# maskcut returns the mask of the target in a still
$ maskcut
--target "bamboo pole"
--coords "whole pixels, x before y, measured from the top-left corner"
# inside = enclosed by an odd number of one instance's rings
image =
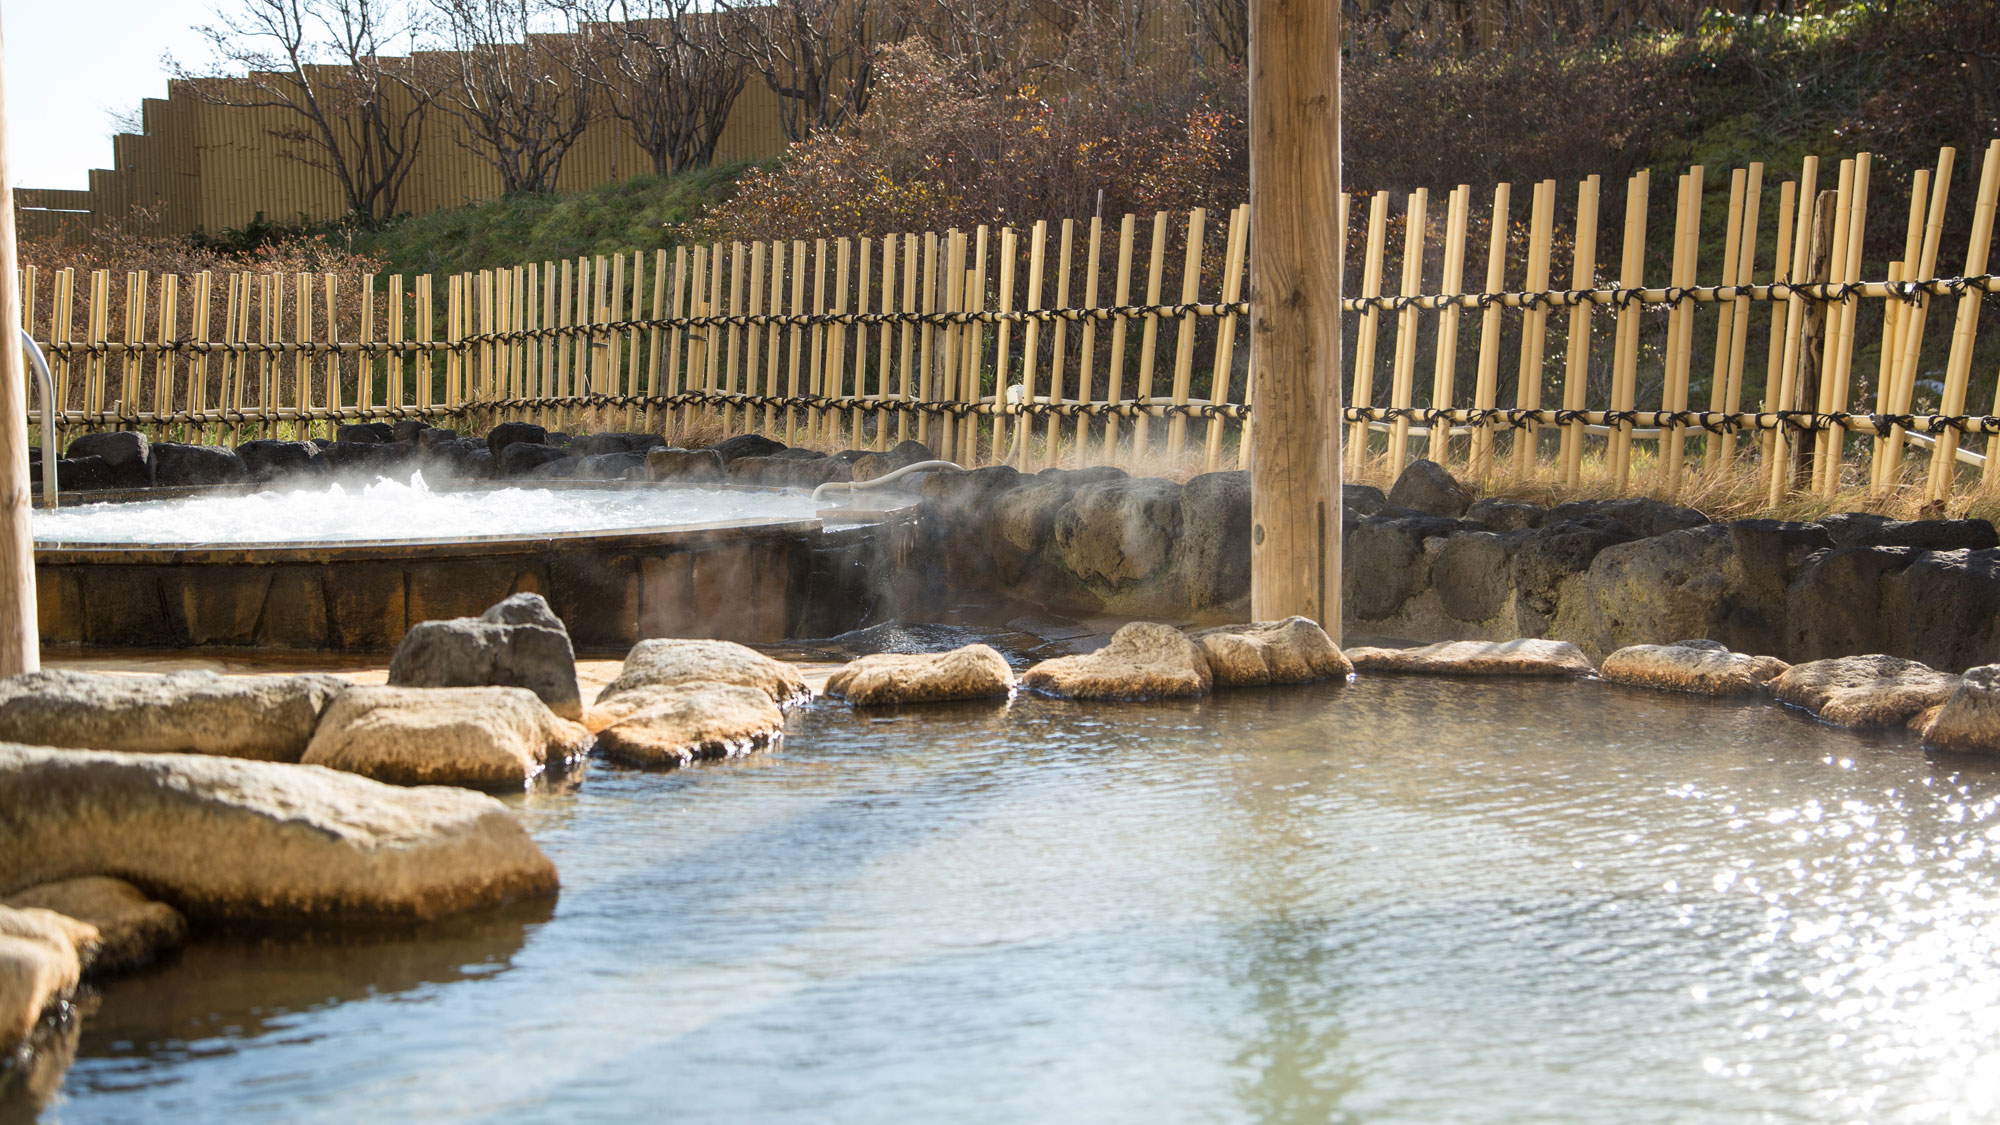
[[[188,364],[190,410],[194,416],[193,439],[197,445],[206,441],[206,423],[202,421],[207,411],[207,386],[209,370],[208,353],[199,349]],[[212,275],[210,271],[202,271],[196,276],[192,322],[192,338],[198,343],[207,343],[210,337],[212,314]]]
[[[921,242],[915,233],[905,233],[902,238],[904,256],[902,304],[903,311],[920,311],[918,296],[922,275],[920,263]],[[914,342],[918,334],[907,321],[899,326],[900,370],[899,398],[905,403],[912,402]],[[898,443],[911,439],[911,410],[903,409],[895,414]]]
[[[1482,312],[1475,378],[1474,409],[1488,412],[1496,407],[1498,386],[1499,342],[1503,309],[1497,304],[1491,304]],[[1483,293],[1495,294],[1504,291],[1507,240],[1511,186],[1502,182],[1496,186],[1489,228],[1489,253]],[[1470,463],[1474,477],[1483,479],[1491,473],[1493,430],[1492,423],[1483,421],[1472,427]]]
[[[837,320],[828,337],[826,351],[826,381],[821,393],[829,401],[845,396],[847,325]],[[836,243],[836,264],[832,311],[836,318],[842,317],[848,312],[852,261],[852,239],[843,236]],[[829,450],[837,450],[841,443],[840,411],[834,408],[822,407],[822,440]]]
[[[1515,402],[1519,409],[1536,410],[1540,409],[1547,334],[1547,306],[1539,303],[1528,310],[1524,317],[1516,379]],[[1528,275],[1526,283],[1530,291],[1545,291],[1550,283],[1556,181],[1549,179],[1536,184],[1530,222]],[[1516,475],[1525,479],[1533,469],[1538,452],[1538,425],[1532,424],[1513,430],[1512,460]]]
[[[1186,235],[1187,239],[1182,278],[1182,305],[1193,305],[1200,300],[1201,264],[1207,214],[1205,209],[1197,208],[1190,213]],[[1199,320],[1192,312],[1182,315],[1177,330],[1175,366],[1172,387],[1172,404],[1184,407],[1189,401],[1196,329]],[[1187,423],[1185,414],[1176,414],[1169,419],[1168,454],[1172,463],[1178,464],[1185,442]]]
[[[962,310],[965,298],[966,280],[966,240],[963,234],[954,230],[947,232],[948,246],[944,271],[945,291],[943,312],[952,313]],[[957,384],[962,333],[952,327],[942,334],[943,355],[941,372],[943,385],[940,389],[940,400],[946,402],[957,401]],[[951,415],[947,414],[940,428],[943,434],[941,456],[947,460],[953,460],[962,435],[961,428],[955,424]],[[977,451],[968,445],[966,455],[969,460]]]
[[[1399,313],[1389,403],[1391,409],[1406,410],[1413,406],[1413,388],[1416,340],[1419,323],[1419,309],[1407,303]],[[1428,207],[1428,189],[1420,188],[1408,197],[1403,264],[1399,287],[1402,297],[1416,297],[1421,291]],[[1387,471],[1393,476],[1401,472],[1406,463],[1410,425],[1407,416],[1398,416],[1390,429]]]
[[[1267,412],[1252,432],[1252,618],[1267,621],[1295,614],[1317,619],[1339,644],[1341,629],[1340,293],[1345,233],[1339,226],[1340,18],[1338,6],[1324,0],[1250,0],[1250,117],[1252,317],[1252,401]]]
[[[1705,168],[1697,164],[1681,177],[1681,194],[1676,222],[1676,251],[1673,264],[1673,286],[1684,289],[1697,285]],[[1678,412],[1687,411],[1696,307],[1692,301],[1683,299],[1671,307],[1666,376],[1662,389],[1663,410]],[[1685,458],[1686,426],[1671,422],[1662,429],[1659,468],[1663,491],[1669,498],[1678,497]]]
[[[1075,220],[1064,219],[1060,227],[1056,303],[1056,308],[1068,308],[1073,269]],[[1065,369],[1067,357],[1068,325],[1067,320],[1057,320],[1054,325],[1050,374],[1049,402],[1059,405],[1065,402]],[[1054,467],[1059,463],[1062,427],[1060,414],[1049,414],[1044,427],[1045,443],[1043,462],[1045,467]]]
[[[896,302],[897,288],[897,239],[895,235],[883,235],[881,248],[882,268],[878,307],[883,314],[900,312]],[[879,357],[874,400],[879,403],[889,401],[894,365],[895,325],[885,320],[879,327],[877,353]],[[875,415],[875,430],[871,448],[877,451],[886,449],[890,418],[878,410]]]
[[[1928,320],[1932,295],[1919,292],[1910,316],[1906,317],[1901,328],[1891,408],[1900,413],[1908,413],[1914,394],[1916,369]],[[1941,148],[1937,170],[1930,183],[1930,197],[1922,242],[1914,262],[1913,276],[1924,281],[1935,277],[1950,179],[1955,165],[1956,149]],[[1897,426],[1890,434],[1887,463],[1882,470],[1882,486],[1885,490],[1899,487],[1905,431]],[[1921,197],[1923,188],[1917,187],[1915,194]]]
[[[1121,400],[1127,344],[1130,326],[1128,318],[1122,312],[1114,320],[1113,334],[1110,344],[1107,401],[1115,403]],[[1125,308],[1129,303],[1136,218],[1128,213],[1121,220],[1118,265],[1115,285],[1114,306]],[[1117,415],[1106,415],[1103,439],[1103,463],[1115,464],[1120,425]]]
[[[1729,227],[1726,240],[1724,281],[1739,286],[1750,286],[1754,275],[1762,199],[1763,164],[1753,162],[1746,171],[1740,170],[1732,175]],[[1716,372],[1712,378],[1711,411],[1734,413],[1740,409],[1750,310],[1749,298],[1741,295],[1724,306],[1718,324],[1716,350]],[[1732,429],[1709,437],[1704,461],[1714,473],[1725,471],[1734,463],[1736,435]]]
[[[744,334],[736,319],[742,315],[745,283],[745,248],[741,241],[733,241],[730,249],[727,286],[727,313],[731,320],[727,330],[727,359],[720,390],[725,395],[737,393]],[[733,402],[724,402],[721,411],[722,425],[725,436],[733,431],[736,412]]]
[[[968,404],[977,404],[982,401],[983,358],[985,333],[979,322],[971,321],[960,327],[962,371],[958,375],[961,400]],[[960,310],[982,313],[986,306],[988,255],[990,243],[990,231],[983,223],[975,231],[973,263],[967,278],[966,291]],[[960,431],[958,447],[968,457],[976,457],[979,419],[977,413],[964,411],[957,424]],[[995,372],[995,397],[997,401],[1004,389],[1001,384],[1000,372]]]
[[[774,322],[766,331],[766,365],[764,392],[767,398],[776,398],[780,394],[783,348],[783,329]],[[784,314],[786,251],[785,241],[773,239],[769,244],[771,258],[769,303],[773,316]],[[777,408],[768,402],[764,408],[762,431],[767,437],[776,431]]]
[[[1094,401],[1095,361],[1097,338],[1097,321],[1093,318],[1083,325],[1079,349],[1078,400],[1086,403]],[[1092,217],[1088,244],[1084,301],[1086,307],[1097,308],[1102,258],[1103,224],[1101,215]],[[1079,460],[1085,463],[1089,461],[1089,429],[1086,415],[1080,413],[1075,417],[1073,437]]]
[[[1432,406],[1436,409],[1451,409],[1455,397],[1456,367],[1461,308],[1452,303],[1440,311],[1433,362]],[[1450,294],[1463,293],[1463,271],[1471,188],[1461,183],[1448,197],[1446,247],[1440,292]],[[1450,425],[1441,421],[1430,426],[1427,457],[1442,465],[1447,460]]]
[[[1247,205],[1232,209],[1227,233],[1222,298],[1224,304],[1232,308],[1241,301],[1248,239],[1248,212]],[[1222,317],[1218,326],[1214,361],[1210,382],[1210,402],[1218,404],[1229,402],[1239,315],[1232,311]],[[1219,467],[1221,447],[1225,429],[1223,418],[1213,416],[1205,423],[1204,444],[1204,472],[1215,472]]]
[[[1573,412],[1583,409],[1587,395],[1593,304],[1582,302],[1571,306],[1567,335],[1562,409]],[[1601,180],[1593,174],[1580,183],[1571,290],[1593,288],[1595,280]],[[1564,426],[1560,441],[1564,486],[1573,489],[1580,484],[1584,431],[1582,423],[1573,421]]]
[[[936,343],[936,329],[928,315],[937,312],[941,294],[939,274],[940,267],[938,237],[936,232],[925,232],[923,236],[922,311],[927,314],[920,331],[921,338],[918,350],[918,402],[928,405],[933,402],[935,393],[933,360]],[[926,410],[917,415],[916,440],[928,446],[932,443],[931,414]],[[933,447],[933,453],[940,453],[940,449]]]
[[[1964,408],[1983,295],[1970,290],[1959,298],[1940,411],[1947,415],[1961,414]],[[2000,197],[2000,139],[1988,146],[1979,180],[1970,239],[1963,276],[1978,276],[1985,272],[1990,252],[1995,219],[1996,197]],[[1949,429],[1939,434],[1932,452],[1927,499],[1933,502],[1951,499],[1957,468],[1958,431]],[[2000,455],[2000,442],[1989,436],[1988,455]],[[1990,476],[1982,480],[1982,490],[1990,488]],[[1996,389],[1996,403],[2000,403],[2000,389]]]
[[[17,340],[0,349],[0,678],[39,670],[40,666],[37,605],[30,510],[30,474],[26,428],[27,398],[24,353]],[[4,98],[0,96],[0,325],[20,325],[23,316],[17,271],[16,214],[6,152]],[[53,434],[44,436],[45,443],[57,440]]]
[[[1384,269],[1383,262],[1386,245],[1386,226],[1390,195],[1388,191],[1378,191],[1371,197],[1363,266],[1362,297],[1370,302],[1360,316],[1357,331],[1357,353],[1353,368],[1351,402],[1358,408],[1366,409],[1372,405],[1374,369],[1378,344],[1381,310],[1373,302],[1381,296]],[[1367,453],[1369,432],[1366,421],[1355,421],[1348,435],[1348,472],[1358,476]]]
[[[1148,406],[1151,400],[1160,318],[1156,312],[1148,312],[1144,318],[1139,365],[1137,402]],[[1148,307],[1158,307],[1161,301],[1168,212],[1160,211],[1155,214],[1146,298]],[[1148,449],[1151,418],[1148,412],[1140,412],[1134,420],[1133,454],[1135,461],[1145,455]]]
[[[1046,267],[1047,222],[1041,219],[1032,226],[1030,237],[1030,263],[1026,309],[1034,311],[1041,309]],[[1032,319],[1025,325],[1022,362],[1022,404],[1032,404],[1037,396],[1041,325],[1039,321]],[[1019,452],[1018,458],[1009,458],[1025,465],[1029,456],[1034,429],[1033,414],[1027,414],[1020,418],[1015,428]]]
[[[1839,247],[1840,267],[1833,279],[1847,286],[1860,281],[1868,205],[1872,155],[1864,151],[1856,156],[1852,200]],[[1823,382],[1823,414],[1832,415],[1845,412],[1850,402],[1851,373],[1858,302],[1851,299],[1839,301],[1834,310],[1838,318],[1833,341],[1829,378]],[[1818,492],[1830,498],[1839,486],[1844,459],[1845,429],[1837,417],[1830,417],[1826,428],[1819,432]]]
[[[1009,382],[1013,342],[1012,324],[1003,318],[995,326],[997,337],[996,364],[996,385],[999,406],[992,420],[993,434],[991,460],[1002,463],[1008,451],[1006,445],[1010,431],[1010,420],[1004,411],[1005,398]],[[998,303],[998,311],[1004,315],[1013,312],[1015,295],[1015,272],[1018,255],[1016,231],[1010,226],[1001,231]]]
[[[1618,312],[1612,392],[1612,411],[1629,413],[1636,404],[1637,367],[1643,311],[1636,302],[1627,302]],[[1650,171],[1642,170],[1628,181],[1621,285],[1629,289],[1643,288],[1647,209],[1650,183]],[[1624,493],[1629,485],[1632,426],[1623,418],[1612,424],[1608,453],[1615,490]]]
[[[750,269],[747,290],[747,314],[753,321],[744,328],[745,358],[742,392],[749,396],[758,393],[761,350],[766,334],[753,320],[764,314],[766,243],[757,240],[749,247]],[[755,407],[746,405],[743,412],[745,433],[758,430],[758,412]],[[664,263],[664,251],[659,251],[660,259]],[[656,291],[660,279],[656,272]]]
[[[789,329],[789,357],[787,397],[795,401],[800,398],[803,390],[803,359],[802,350],[808,338],[806,329],[794,322]],[[805,311],[806,243],[802,240],[794,240],[792,244],[792,284],[790,296],[790,313],[795,316]],[[785,414],[785,441],[787,445],[795,444],[801,412],[797,405],[787,407]]]

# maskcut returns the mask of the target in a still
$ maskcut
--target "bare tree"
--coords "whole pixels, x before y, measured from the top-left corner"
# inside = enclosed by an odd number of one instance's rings
[[[240,0],[235,10],[218,13],[214,22],[196,29],[209,43],[215,59],[201,73],[168,59],[174,74],[195,97],[220,105],[286,110],[291,124],[272,131],[287,144],[286,155],[331,174],[339,182],[350,214],[375,222],[396,214],[400,191],[410,172],[435,95],[407,58],[383,56],[384,46],[420,35],[423,21],[409,0]]]
[[[781,128],[787,140],[798,141],[819,130],[835,128],[866,111],[871,95],[878,47],[901,39],[904,28],[902,14],[890,0],[773,0],[767,4],[744,0],[722,0],[728,18],[725,28],[727,46],[778,96]]]
[[[563,160],[594,120],[596,107],[586,40],[570,14],[548,0],[429,0],[441,21],[448,47],[429,60],[444,72],[439,85],[438,104],[455,119],[457,143],[490,163],[499,174],[503,193],[553,191]]]
[[[693,0],[571,0],[573,10],[596,22],[585,26],[591,42],[587,57],[590,77],[598,87],[606,109],[629,127],[636,144],[652,158],[655,171],[662,174],[711,162],[732,108],[747,80],[748,70],[742,57],[728,48],[723,24],[729,17]]]

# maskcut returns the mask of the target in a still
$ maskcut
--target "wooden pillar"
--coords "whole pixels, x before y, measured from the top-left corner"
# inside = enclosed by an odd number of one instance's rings
[[[1249,440],[1252,489],[1251,610],[1255,620],[1269,620],[1297,614],[1315,619],[1338,641],[1341,615],[1340,300],[1345,232],[1339,228],[1340,164],[1340,32],[1338,0],[1250,0],[1251,401],[1255,414]]]
[[[7,335],[0,347],[0,677],[39,670],[38,626],[30,519],[30,484],[26,426],[26,394],[24,352],[17,335],[22,321],[18,280],[12,178],[6,157],[5,101],[0,93],[0,327]],[[55,434],[44,434],[43,442],[58,440]]]

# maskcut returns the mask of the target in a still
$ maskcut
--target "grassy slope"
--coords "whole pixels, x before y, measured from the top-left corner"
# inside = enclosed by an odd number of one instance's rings
[[[647,175],[566,194],[512,196],[401,219],[379,231],[353,233],[351,249],[387,261],[395,273],[442,273],[672,246],[665,227],[694,219],[705,205],[726,195],[746,165],[732,164],[663,176]]]

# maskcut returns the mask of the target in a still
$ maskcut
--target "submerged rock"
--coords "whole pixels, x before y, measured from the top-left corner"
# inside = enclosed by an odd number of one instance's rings
[[[425,621],[409,629],[390,663],[389,684],[419,687],[516,686],[532,690],[555,714],[575,721],[583,718],[573,645],[564,625],[540,594],[520,592],[490,607],[480,617]]]
[[[0,1058],[5,1058],[32,1034],[45,1011],[68,997],[78,983],[81,971],[80,941],[87,948],[96,936],[89,927],[46,910],[0,907]]]
[[[672,768],[697,760],[732,756],[769,745],[782,735],[783,716],[775,702],[765,691],[731,684],[669,688],[645,687],[622,693],[593,711],[592,722],[602,724],[597,735],[597,749],[612,760],[647,768]]]
[[[324,710],[349,684],[336,676],[317,674],[282,676],[226,677],[202,670],[160,675],[115,675],[69,670],[47,670],[0,680],[0,740],[43,746],[135,752],[206,754],[295,763],[302,755]]]
[[[1175,627],[1156,623],[1134,622],[1120,628],[1105,647],[1091,653],[1059,657],[1038,663],[1022,674],[1022,684],[1029,689],[1052,696],[1075,699],[1130,700],[1201,695],[1210,690],[1214,680],[1204,655],[1195,642]]]
[[[188,755],[147,755],[0,746],[0,893],[81,876],[108,875],[134,882],[195,918],[257,917],[292,920],[367,917],[429,918],[557,891],[556,870],[505,806],[484,794],[447,787],[398,788],[337,771],[307,766]]]
[[[2000,665],[1985,665],[1967,670],[1949,697],[1922,728],[1924,742],[1944,749],[1965,752],[2000,753]]]
[[[1595,671],[1587,656],[1573,644],[1561,641],[1524,638],[1506,641],[1453,641],[1406,649],[1376,648],[1352,648],[1345,654],[1357,671],[1414,673],[1440,675],[1557,677],[1588,676]]]
[[[1352,665],[1318,624],[1305,617],[1295,616],[1276,621],[1217,627],[1195,631],[1191,635],[1206,660],[1216,686],[1247,686],[1302,683],[1352,674]]]
[[[324,766],[399,785],[455,785],[498,790],[519,790],[551,764],[559,765],[584,751],[589,733],[580,725],[555,716],[532,692],[520,687],[415,688],[392,686],[352,688],[330,706],[302,759],[304,764]]]
[[[1750,694],[1760,690],[1791,666],[1775,657],[1733,653],[1716,641],[1685,641],[1667,645],[1635,645],[1617,650],[1605,658],[1599,672],[1608,681],[1636,686],[1720,696]]]
[[[1770,684],[1781,701],[1805,708],[1829,722],[1845,726],[1882,726],[1900,724],[1930,707],[1947,702],[1960,682],[1958,677],[1913,661],[1879,653],[1822,660],[1792,666]]]
[[[827,693],[856,705],[918,703],[1009,696],[1015,688],[1015,676],[1004,656],[986,644],[972,644],[944,653],[912,654],[879,654],[864,656],[845,665],[827,681]]]
[[[48,910],[94,927],[99,938],[82,965],[88,971],[101,972],[125,969],[150,961],[159,950],[178,946],[185,938],[187,927],[184,917],[169,905],[152,900],[124,880],[103,876],[89,876],[33,886],[0,899],[0,906],[18,909],[37,908]]]
[[[640,687],[673,687],[707,685],[733,685],[761,690],[782,707],[805,701],[811,694],[796,669],[765,656],[739,643],[713,640],[653,639],[640,642],[630,650],[620,673],[598,696],[599,707],[613,697]]]

